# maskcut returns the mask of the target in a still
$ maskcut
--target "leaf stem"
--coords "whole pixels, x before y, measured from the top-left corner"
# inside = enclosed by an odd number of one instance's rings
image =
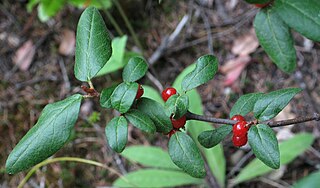
[[[131,184],[125,177],[115,170],[101,163],[91,160],[74,157],[58,157],[60,158],[56,158],[48,159],[38,164],[31,169],[20,183],[18,186],[18,188],[22,188],[30,178],[37,170],[43,166],[48,165],[48,164],[57,162],[66,161],[78,162],[92,165],[104,168],[115,174],[128,183]]]
[[[250,124],[265,124],[271,127],[276,127],[289,126],[287,125],[302,123],[310,121],[320,121],[320,114],[316,113],[315,113],[312,115],[301,117],[299,117],[292,119],[277,121],[271,121],[273,120],[259,122],[257,121],[252,121],[248,123]],[[225,119],[210,117],[211,116],[198,115],[191,112],[187,112],[186,115],[187,119],[190,120],[196,120],[214,123],[221,124],[227,124],[232,125],[236,123],[238,121],[234,121],[229,119]]]

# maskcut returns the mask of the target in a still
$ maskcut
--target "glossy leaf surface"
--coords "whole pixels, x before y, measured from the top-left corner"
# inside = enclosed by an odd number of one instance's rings
[[[280,155],[279,151],[278,142],[274,132],[268,125],[263,124],[259,124],[254,126],[253,126],[249,129],[248,134],[248,141],[255,156],[259,159],[264,163],[270,167],[276,169],[280,167]]]
[[[169,141],[168,146],[169,150],[169,154],[173,162],[184,171],[192,176],[197,178],[201,178],[205,177],[206,173],[203,160],[199,150],[197,146],[193,140],[185,133],[181,132],[176,132],[176,133],[172,135]]]
[[[285,88],[287,89],[282,89],[278,90],[262,95],[257,101],[254,106],[253,113],[254,111],[254,116],[258,119],[262,121],[268,120],[274,117],[285,108],[290,101],[295,95],[301,91],[301,89],[297,88]]]
[[[117,116],[119,117],[115,117],[106,125],[105,132],[106,136],[109,146],[116,152],[121,153],[124,149],[126,145],[128,137],[128,123],[124,116]]]
[[[111,56],[112,53],[111,42],[107,29],[102,17],[97,9],[93,7],[89,7],[83,12],[79,20],[76,37],[76,42],[75,63],[74,72],[77,79],[81,81],[88,81],[96,75],[107,62]]]
[[[128,120],[131,124],[143,131],[149,133],[154,133],[156,130],[156,128],[152,120],[144,113],[140,111],[135,109],[132,109],[130,110],[123,115],[128,119]]]
[[[124,68],[122,74],[123,80],[127,82],[133,82],[138,80],[143,77],[146,73],[148,69],[148,65],[146,61],[143,58],[139,57],[132,57]]]
[[[216,57],[212,55],[204,55],[197,60],[195,69],[191,72],[186,75],[182,81],[182,90],[185,92],[190,90],[207,82],[213,78],[218,69],[218,61]]]
[[[6,171],[10,174],[14,174],[21,171],[25,170],[41,162],[49,157],[58,151],[68,140],[70,136],[75,123],[78,117],[82,96],[79,94],[75,94],[61,101],[46,105],[41,114],[37,122],[18,143],[10,154],[6,162]]]
[[[136,94],[138,89],[138,84],[134,82],[132,83],[122,83],[117,86],[113,92],[110,98],[111,106],[115,109],[119,111],[120,113],[124,113],[128,111],[131,107],[135,99]]]
[[[198,140],[201,145],[207,148],[210,148],[215,146],[221,142],[232,130],[232,126],[230,125],[223,125],[213,130],[210,130],[202,132],[198,137]]]
[[[283,71],[287,73],[290,73],[295,70],[296,66],[296,52],[294,46],[294,41],[290,29],[282,20],[278,15],[274,9],[263,9],[258,12],[255,18],[254,23],[254,28],[260,44],[264,49],[274,63]]]
[[[137,105],[138,110],[139,110],[143,112],[149,116],[154,123],[156,127],[156,130],[157,132],[166,133],[170,132],[172,128],[172,123],[171,125],[170,117],[166,115],[166,112],[164,107],[159,103],[151,99],[142,97],[138,100]]]

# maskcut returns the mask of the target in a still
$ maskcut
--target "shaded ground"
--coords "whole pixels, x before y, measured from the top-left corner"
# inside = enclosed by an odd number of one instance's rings
[[[42,109],[47,103],[57,101],[64,98],[72,93],[80,92],[81,83],[74,78],[73,73],[74,56],[62,56],[57,52],[61,39],[63,29],[75,30],[81,10],[67,6],[53,19],[46,23],[39,22],[36,10],[31,13],[26,12],[25,1],[19,1],[12,3],[6,0],[0,6],[0,69],[1,73],[0,98],[0,187],[16,187],[21,180],[25,176],[26,172],[13,176],[9,176],[4,173],[4,165],[7,157],[12,149],[22,137],[36,122]],[[229,60],[237,57],[231,51],[235,40],[249,33],[252,28],[252,21],[257,9],[241,1],[234,0],[170,1],[165,1],[160,5],[155,1],[147,0],[134,3],[128,0],[122,3],[124,8],[140,39],[143,43],[145,57],[151,57],[163,40],[165,36],[169,36],[176,28],[183,16],[188,15],[189,20],[176,39],[153,65],[151,71],[164,86],[169,86],[183,69],[204,54],[214,52],[222,67]],[[299,64],[296,72],[290,75],[282,73],[268,58],[260,47],[251,54],[252,59],[236,81],[230,86],[224,86],[225,75],[220,73],[210,82],[198,90],[202,96],[206,114],[218,117],[227,117],[232,105],[241,94],[252,92],[266,92],[287,87],[300,87],[304,89],[303,93],[298,95],[292,102],[291,108],[286,115],[305,115],[320,111],[319,62],[320,46],[317,42],[310,48],[306,40],[295,33]],[[106,120],[110,119],[113,112],[100,109],[97,101],[86,101],[79,120],[76,126],[74,139],[54,156],[75,156],[99,161],[121,172],[128,171],[140,167],[130,165],[108,149],[105,144],[102,133]],[[91,187],[111,185],[116,176],[102,169],[86,165],[71,163],[62,163],[48,166],[32,177],[28,186],[33,187],[43,181],[43,173],[48,187]],[[319,167],[319,159],[320,142],[317,138],[313,145],[313,149],[298,158],[284,169],[284,174],[277,179],[266,177],[239,186],[260,187],[285,187]],[[28,40],[34,41],[36,52],[31,65],[26,71],[22,71],[11,62],[18,48]],[[162,135],[146,135],[132,128],[129,135],[129,145],[135,144],[156,145],[165,148],[167,143],[166,137]],[[236,162],[232,162],[231,158],[241,159],[234,154],[241,156],[247,153],[248,149],[239,150],[233,147],[229,138],[224,143],[224,151],[227,158],[227,172],[229,179],[235,176],[231,171],[238,172],[242,168],[234,169]],[[120,72],[116,72],[94,80],[95,84],[99,90],[121,79]],[[292,127],[292,132],[309,131],[319,138],[319,123],[311,122]],[[94,111],[102,111],[95,127],[87,121]],[[128,33],[117,11],[112,8],[112,13],[123,30]],[[129,37],[128,49],[135,49],[133,40]],[[142,84],[153,85],[152,81],[144,78]],[[117,36],[112,26],[108,25],[112,33]],[[253,156],[248,155],[247,163]]]

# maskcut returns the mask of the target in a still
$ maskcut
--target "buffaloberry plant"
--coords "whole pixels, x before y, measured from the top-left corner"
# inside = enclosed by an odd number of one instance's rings
[[[75,94],[61,101],[49,104],[44,108],[37,122],[17,144],[6,161],[6,170],[10,175],[26,170],[53,155],[68,142],[79,113],[81,103],[84,99],[99,98],[101,107],[117,110],[120,114],[106,123],[105,132],[107,143],[116,153],[126,152],[125,148],[128,140],[128,126],[133,126],[148,134],[160,133],[169,135],[168,148],[169,156],[174,164],[174,168],[178,167],[186,173],[195,178],[204,178],[206,174],[205,162],[201,153],[208,152],[203,148],[212,148],[218,144],[231,133],[233,144],[237,147],[241,147],[248,142],[257,159],[272,169],[277,169],[290,159],[279,160],[281,155],[277,138],[272,128],[309,121],[320,120],[320,114],[276,122],[271,120],[284,109],[295,95],[302,91],[298,88],[287,88],[267,93],[252,93],[241,96],[234,105],[231,110],[229,119],[221,119],[202,115],[202,110],[193,107],[198,95],[194,95],[196,88],[212,79],[218,70],[218,59],[212,55],[203,55],[191,66],[188,73],[179,78],[180,81],[173,84],[174,87],[165,89],[162,93],[162,99],[166,101],[164,105],[150,97],[142,97],[144,91],[139,81],[148,71],[148,63],[144,58],[137,56],[130,59],[123,69],[122,76],[123,82],[106,88],[100,92],[95,89],[92,80],[105,65],[112,53],[111,41],[104,22],[97,8],[89,7],[82,13],[77,27],[76,54],[74,70],[75,77],[80,81],[88,83],[89,87],[81,86],[86,95]],[[289,28],[293,28],[312,39],[319,40],[319,29],[312,30],[308,27],[310,23],[317,25],[312,28],[319,28],[320,17],[315,18],[313,14],[319,12],[316,0],[303,1],[291,0],[277,0],[260,11],[256,18],[255,27],[261,43],[269,54],[282,69],[289,72],[294,69],[295,63],[290,57],[294,51]],[[223,124],[214,130],[210,125],[206,130],[196,131],[195,126],[205,126],[202,121]],[[246,0],[250,3],[269,3],[269,0]],[[244,118],[249,113],[254,117],[251,121]],[[280,38],[285,42],[274,45],[279,42]],[[223,187],[224,181],[222,177],[220,183]],[[244,179],[238,178],[235,182],[240,182]],[[294,21],[303,18],[303,22]],[[297,8],[300,12],[296,14]],[[211,159],[207,158],[209,164]],[[297,15],[291,18],[292,14]]]
[[[274,63],[283,71],[287,73],[293,72],[296,68],[296,51],[294,46],[294,42],[291,31],[294,30],[307,38],[316,41],[320,41],[320,20],[317,14],[320,7],[319,0],[313,0],[301,1],[299,0],[245,0],[245,1],[262,9],[255,15],[254,24],[254,28],[260,44]]]

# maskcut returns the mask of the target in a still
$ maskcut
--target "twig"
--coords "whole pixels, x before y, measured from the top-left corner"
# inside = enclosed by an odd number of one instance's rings
[[[203,20],[205,28],[207,33],[208,43],[208,49],[209,53],[213,55],[214,54],[213,47],[213,39],[211,33],[210,24],[209,19],[206,13],[207,12],[201,11],[201,16]]]
[[[311,121],[320,121],[320,114],[316,113],[315,113],[312,115],[301,117],[297,117],[297,118],[279,121],[261,121],[263,122],[253,121],[249,122],[249,124],[265,124],[270,126],[271,127],[279,127],[306,122]],[[238,121],[235,121],[228,119],[214,118],[214,117],[199,115],[189,112],[187,112],[186,116],[188,120],[197,120],[214,123],[221,124],[227,124],[232,125],[236,123]]]
[[[160,81],[149,72],[148,71],[146,75],[150,81],[157,87],[158,91],[161,91],[159,92],[163,91],[163,87]]]
[[[211,171],[209,166],[206,160],[205,162],[205,166],[207,174],[206,179],[207,179],[209,184],[211,188],[218,188],[222,187],[217,183],[217,181],[215,177],[212,173],[212,171]]]
[[[183,28],[186,24],[189,19],[189,16],[187,15],[185,15],[179,23],[176,28],[170,35],[168,38],[168,36],[164,37],[160,45],[156,50],[151,56],[148,60],[149,64],[152,65],[159,59],[170,45],[172,45],[172,42],[175,41],[175,40],[180,33]]]
[[[237,163],[231,170],[228,174],[227,177],[229,177],[229,178],[233,176],[236,172],[240,170],[240,169],[244,164],[253,154],[253,152],[251,151],[249,152],[241,158],[242,159],[238,162]]]

